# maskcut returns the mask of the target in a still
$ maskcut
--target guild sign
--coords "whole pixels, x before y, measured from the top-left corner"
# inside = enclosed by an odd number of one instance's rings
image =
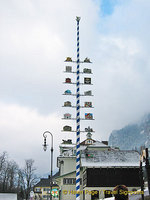
[[[70,90],[66,90],[64,93],[67,95],[71,95],[71,91]]]
[[[86,57],[84,61],[84,62],[91,63],[89,58]]]
[[[86,107],[92,107],[92,102],[85,102],[84,105]]]
[[[91,96],[92,95],[92,91],[91,90],[89,91],[85,91],[84,94],[86,96]]]
[[[66,66],[66,72],[72,72],[72,67],[70,66]]]
[[[84,78],[84,84],[91,84],[91,78]]]
[[[72,58],[71,57],[67,57],[65,61],[66,62],[72,62]]]
[[[71,83],[71,79],[70,78],[66,78],[65,82],[67,83]]]
[[[67,107],[71,107],[71,102],[70,101],[66,101],[65,103],[64,101],[64,106]]]
[[[93,132],[93,129],[89,127],[87,128],[85,128],[85,132]]]
[[[70,126],[64,126],[63,129],[63,131],[72,131],[72,127]]]
[[[67,113],[65,115],[64,113],[64,118],[67,119],[71,119],[71,114]]]
[[[83,73],[89,73],[90,74],[91,73],[91,69],[85,68],[83,69]]]
[[[91,113],[85,113],[85,119],[93,119],[93,114]]]

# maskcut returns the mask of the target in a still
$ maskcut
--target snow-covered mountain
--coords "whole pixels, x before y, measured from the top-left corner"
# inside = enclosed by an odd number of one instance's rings
[[[150,114],[148,114],[144,116],[141,121],[136,124],[134,124],[128,125],[123,128],[119,130],[115,130],[110,134],[109,141],[109,145],[112,146],[116,146],[123,150],[130,150],[135,149],[140,150],[141,146],[144,146],[149,147],[150,145]]]

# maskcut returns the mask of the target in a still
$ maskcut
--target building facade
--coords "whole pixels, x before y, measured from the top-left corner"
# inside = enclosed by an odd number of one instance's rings
[[[116,185],[121,184],[125,185],[131,190],[136,190],[140,188],[139,169],[139,161],[140,157],[137,151],[122,151],[117,148],[112,148],[108,145],[106,141],[102,142],[98,141],[92,139],[91,133],[87,133],[87,139],[80,143],[81,168],[80,175],[81,179],[81,183],[80,200],[91,200],[103,198],[112,196],[112,191]],[[56,178],[57,184],[59,185],[60,193],[60,200],[74,200],[76,197],[75,181],[76,175],[76,151],[75,144],[72,144],[70,139],[69,141],[64,141],[60,146],[60,155],[57,159],[57,166],[60,171],[60,176]]]
[[[41,178],[39,182],[34,186],[34,199],[41,200],[49,200],[50,198],[50,177],[46,178]],[[54,200],[58,200],[59,198],[59,186],[55,183],[57,182],[53,181],[52,190],[52,199]]]

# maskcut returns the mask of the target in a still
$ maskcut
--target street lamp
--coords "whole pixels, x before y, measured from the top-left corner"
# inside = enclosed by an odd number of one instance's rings
[[[51,136],[51,170],[50,185],[50,200],[52,200],[52,183],[53,185],[52,180],[53,166],[53,136],[51,132],[47,131],[46,130],[43,134],[44,140],[43,148],[45,152],[47,150],[47,146],[48,146],[46,143],[47,134],[48,132]]]

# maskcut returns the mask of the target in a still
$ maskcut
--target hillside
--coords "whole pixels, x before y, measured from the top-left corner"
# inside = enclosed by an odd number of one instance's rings
[[[123,150],[126,150],[135,149],[139,150],[141,146],[146,146],[146,147],[150,146],[150,113],[142,118],[142,120],[136,124],[134,124],[128,125],[123,128],[119,130],[115,130],[110,134],[109,141],[109,145],[112,146],[116,146]]]

